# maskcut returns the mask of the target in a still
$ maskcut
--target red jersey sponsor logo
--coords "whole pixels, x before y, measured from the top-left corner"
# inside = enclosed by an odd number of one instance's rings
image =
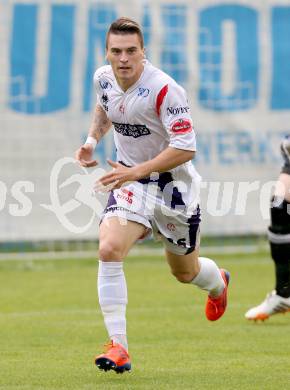
[[[186,119],[179,119],[173,123],[171,127],[171,131],[176,134],[184,134],[188,133],[192,131],[192,126],[190,121]]]
[[[134,203],[133,202],[133,194],[134,196],[133,192],[128,190],[124,188],[121,188],[121,193],[119,193],[117,194],[117,198],[122,199],[124,200],[130,204]]]

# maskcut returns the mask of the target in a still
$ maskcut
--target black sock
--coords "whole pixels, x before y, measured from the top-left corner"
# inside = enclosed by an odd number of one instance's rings
[[[279,296],[287,298],[290,297],[290,244],[273,244],[272,242],[271,246],[272,252],[272,256],[275,264],[276,284],[276,291]],[[283,246],[285,250],[283,252],[289,253],[287,257],[281,254],[281,246]],[[279,259],[277,255],[279,251]]]

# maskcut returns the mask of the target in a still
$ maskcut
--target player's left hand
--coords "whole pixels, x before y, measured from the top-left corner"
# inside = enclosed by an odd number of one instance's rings
[[[119,188],[125,183],[137,180],[139,178],[138,176],[136,167],[127,167],[121,164],[108,159],[108,163],[113,169],[108,173],[103,176],[96,182],[95,189],[98,190],[108,191]]]

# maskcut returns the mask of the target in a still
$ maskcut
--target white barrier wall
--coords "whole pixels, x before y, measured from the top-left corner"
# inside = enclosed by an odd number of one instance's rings
[[[198,151],[195,165],[203,177],[201,200],[203,211],[202,231],[209,234],[262,233],[267,228],[269,194],[280,169],[279,143],[282,136],[290,132],[290,1],[215,1],[211,0],[189,1],[73,1],[9,1],[1,0],[0,5],[0,113],[1,117],[0,140],[0,240],[91,238],[98,233],[98,213],[106,202],[105,196],[93,200],[89,189],[100,171],[84,171],[70,159],[86,136],[95,101],[92,80],[94,69],[104,63],[104,40],[108,25],[117,17],[125,15],[135,18],[143,25],[148,59],[171,75],[186,88],[197,133]],[[96,154],[102,168],[108,169],[105,162],[107,157],[114,158],[115,154],[111,134],[97,147]]]

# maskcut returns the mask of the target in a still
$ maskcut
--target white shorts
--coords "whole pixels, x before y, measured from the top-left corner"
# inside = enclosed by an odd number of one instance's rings
[[[171,190],[166,189],[151,181],[145,179],[138,182],[133,182],[119,189],[111,191],[106,208],[103,214],[102,219],[113,217],[117,217],[142,224],[149,230],[152,231],[156,239],[161,239],[169,252],[181,255],[191,253],[194,249],[199,247],[200,235],[199,225],[200,223],[200,210],[198,205],[191,202],[185,203],[182,194],[172,183]],[[187,192],[187,199],[189,198]]]

